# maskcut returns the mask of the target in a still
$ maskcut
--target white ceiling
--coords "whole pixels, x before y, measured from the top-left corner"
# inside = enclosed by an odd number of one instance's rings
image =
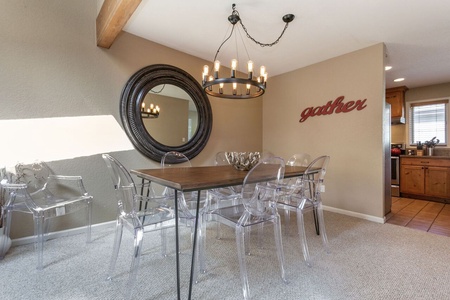
[[[294,0],[275,1],[271,0],[163,0],[143,0],[125,27],[124,31],[189,54],[211,61],[230,28],[227,18],[232,12],[231,5],[235,3],[243,23],[254,38],[261,42],[270,43],[278,37],[284,26],[282,16],[288,13],[295,14],[295,20],[291,23],[281,41],[275,46],[262,48],[246,38],[242,30],[243,38],[250,57],[257,67],[264,64],[270,77],[281,74],[379,43],[384,42],[387,48],[387,64],[394,66],[391,71],[386,72],[386,88],[405,85],[411,88],[441,83],[450,82],[450,0],[309,0],[300,1]],[[223,47],[218,57],[221,62],[228,65],[231,58],[236,56],[236,42],[230,39]],[[248,56],[242,48],[239,52],[239,59],[245,62]],[[397,84],[392,81],[400,76],[406,80]],[[197,75],[201,77],[201,69]]]

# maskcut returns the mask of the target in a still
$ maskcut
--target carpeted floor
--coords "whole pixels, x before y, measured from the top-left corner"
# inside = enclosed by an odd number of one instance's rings
[[[315,236],[311,220],[308,231],[313,265],[310,269],[304,264],[297,235],[294,216],[290,225],[290,235],[283,236],[288,284],[284,284],[280,279],[273,238],[272,228],[264,227],[265,247],[257,248],[256,237],[252,242],[252,255],[247,258],[252,299],[450,299],[450,238],[390,224],[380,224],[325,211],[325,217],[331,253],[327,254],[323,249],[320,238]],[[85,235],[70,236],[47,241],[44,253],[44,270],[36,271],[36,256],[32,244],[11,248],[4,260],[0,261],[0,299],[122,299],[131,257],[132,245],[131,233],[125,232],[118,266],[113,281],[105,281],[113,240],[113,228],[107,230],[93,231],[93,242],[87,246],[84,242]],[[194,286],[193,299],[242,299],[234,233],[232,229],[222,226],[223,239],[215,240],[215,226],[211,226],[207,232],[208,273],[200,275],[199,282]],[[176,299],[175,282],[175,256],[173,252],[166,258],[159,256],[159,233],[149,233],[144,238],[144,249],[133,299]],[[189,246],[189,230],[184,228],[183,233],[181,258],[182,266],[182,299],[186,299],[190,257]]]

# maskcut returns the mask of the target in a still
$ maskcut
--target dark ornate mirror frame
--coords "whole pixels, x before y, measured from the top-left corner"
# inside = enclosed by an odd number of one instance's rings
[[[198,155],[206,145],[212,129],[212,111],[208,97],[198,82],[189,74],[183,70],[171,65],[157,64],[145,67],[138,71],[130,77],[123,90],[121,95],[120,106],[120,115],[125,131],[133,144],[139,152],[151,159],[159,162],[165,153],[171,151],[181,152],[190,159]],[[161,143],[154,139],[147,131],[142,120],[141,113],[141,103],[152,88],[162,84],[172,84],[184,90],[191,98],[194,102],[196,106],[198,114],[198,124],[196,132],[189,141],[182,145],[178,146],[168,146]]]

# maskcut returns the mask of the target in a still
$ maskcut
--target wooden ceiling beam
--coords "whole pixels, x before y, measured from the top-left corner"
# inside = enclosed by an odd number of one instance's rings
[[[97,47],[107,48],[109,49],[120,32],[141,2],[143,0],[105,0],[97,17],[96,21],[97,43]]]

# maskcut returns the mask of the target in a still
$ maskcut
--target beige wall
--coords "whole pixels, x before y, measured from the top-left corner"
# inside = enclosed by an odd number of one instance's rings
[[[270,79],[263,105],[263,147],[286,158],[295,153],[306,152],[315,157],[329,154],[331,158],[326,178],[326,192],[323,196],[324,205],[335,208],[377,218],[384,217],[384,156],[383,145],[384,71],[383,62],[384,44],[380,44],[351,53],[282,75]],[[300,114],[305,108],[325,105],[329,100],[334,100],[340,96],[345,96],[345,102],[352,100],[366,99],[367,108],[359,111],[311,117],[302,123],[299,122]]]
[[[200,81],[200,75],[205,61],[159,45],[126,33],[121,34],[109,50],[96,47],[96,33],[95,22],[97,14],[97,1],[87,0],[70,1],[50,0],[36,1],[1,1],[0,18],[0,66],[0,120],[79,116],[112,115],[120,125],[119,104],[121,91],[129,77],[144,66],[163,63],[173,65],[185,70]],[[262,150],[262,98],[236,104],[232,101],[210,98],[213,115],[213,127],[208,144],[202,152],[191,161],[193,165],[213,165],[214,153],[223,150]],[[50,161],[49,166],[56,174],[82,175],[87,189],[94,197],[94,224],[115,219],[116,204],[112,187],[106,168],[99,153],[66,160]],[[136,151],[132,150],[112,153],[129,168],[158,167],[160,163],[149,160]],[[31,215],[13,214],[12,238],[33,235],[33,227]],[[52,230],[60,230],[81,225],[83,219],[74,214],[53,223]],[[1,142],[1,147],[14,147],[14,140]],[[78,147],[90,147],[80,138]],[[26,134],[16,139],[27,139]],[[29,151],[33,151],[33,145],[29,144]],[[14,128],[2,128],[2,130],[14,130]],[[42,139],[46,138],[45,132],[42,132]]]

